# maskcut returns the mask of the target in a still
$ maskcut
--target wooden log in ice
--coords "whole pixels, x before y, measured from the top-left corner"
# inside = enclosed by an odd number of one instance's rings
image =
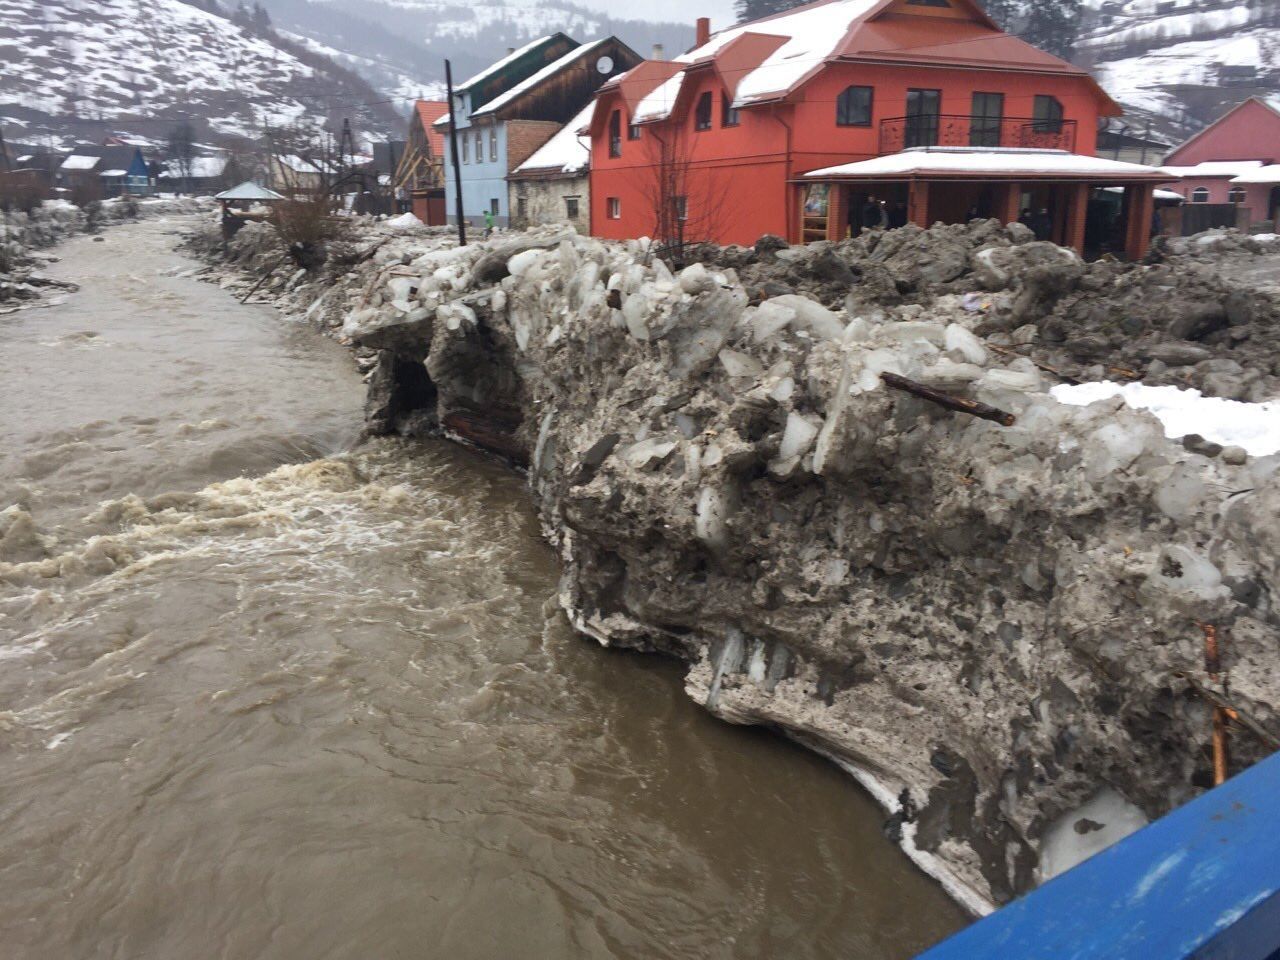
[[[999,423],[1005,426],[1012,426],[1016,421],[1016,415],[981,402],[945,393],[893,373],[885,372],[881,374],[882,381],[888,386],[898,389],[948,409]]]

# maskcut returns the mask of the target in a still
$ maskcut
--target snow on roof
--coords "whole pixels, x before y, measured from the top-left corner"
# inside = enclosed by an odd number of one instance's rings
[[[276,201],[285,199],[282,195],[270,189],[251,181],[247,181],[216,195],[215,200],[251,200]]]
[[[1108,380],[1071,385],[1062,384],[1051,388],[1050,394],[1061,403],[1083,406],[1119,395],[1130,408],[1149,410],[1162,424],[1167,438],[1178,438],[1195,433],[1217,444],[1241,446],[1252,456],[1264,456],[1280,451],[1280,402],[1249,403],[1214,397],[1205,397],[1198,390],[1167,386],[1155,386],[1137,382],[1119,384]]]
[[[100,176],[105,178],[110,177],[121,177],[126,176],[128,171],[124,169],[113,169],[100,172]]]
[[[1280,183],[1280,164],[1272,164],[1262,166],[1254,170],[1233,178],[1230,182],[1244,184],[1267,184]]]
[[[73,154],[64,159],[60,167],[63,170],[91,170],[99,163],[100,157]]]
[[[558,172],[566,174],[574,174],[585,170],[589,166],[591,137],[583,135],[578,132],[590,125],[596,103],[592,101],[524,162],[517,167],[515,172]]]
[[[707,43],[675,58],[673,62],[689,64],[714,55],[731,42],[746,33],[782,37],[785,41],[756,67],[743,75],[735,91],[734,106],[741,107],[770,95],[788,90],[835,52],[848,33],[852,21],[873,9],[882,0],[834,0],[834,2],[812,5],[776,17],[738,25],[715,34]],[[663,119],[669,115],[682,86],[682,74],[678,74],[657,87],[641,100],[634,117],[638,121]]]
[[[525,93],[535,88],[541,83],[559,73],[575,61],[597,49],[611,38],[603,38],[577,47],[472,112],[471,117],[486,115],[499,109]]]
[[[228,156],[213,156],[211,157],[194,157],[189,162],[189,170],[184,170],[181,162],[173,161],[166,164],[163,171],[164,176],[172,178],[188,177],[195,178],[215,178],[221,176],[224,172],[228,162]]]
[[[1175,177],[1227,177],[1243,175],[1263,167],[1263,160],[1238,160],[1236,161],[1207,161],[1189,166],[1162,166],[1161,170]]]
[[[1015,148],[915,147],[898,153],[815,170],[804,175],[808,178],[825,179],[845,177],[895,177],[928,174],[958,174],[1051,175],[1156,179],[1162,174],[1158,168],[1058,150]]]
[[[549,34],[531,41],[527,44],[513,51],[462,83],[454,86],[455,93],[464,92],[469,88],[480,83],[538,46],[552,39],[556,34]]]
[[[1160,199],[1184,201],[1185,197],[1183,195],[1173,191],[1157,188],[1152,191],[1153,198]],[[1103,191],[1111,193],[1122,193],[1125,188],[1120,186],[1101,187]]]

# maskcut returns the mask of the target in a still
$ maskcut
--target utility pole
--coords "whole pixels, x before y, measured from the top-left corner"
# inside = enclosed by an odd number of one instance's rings
[[[455,111],[455,105],[450,61],[446,59],[445,66],[450,128],[450,146],[451,164],[455,173],[455,199],[459,242],[460,246],[466,246],[465,222],[463,212],[459,157]]]

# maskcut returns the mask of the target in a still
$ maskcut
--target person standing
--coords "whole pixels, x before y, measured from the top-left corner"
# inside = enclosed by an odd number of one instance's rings
[[[486,209],[484,213],[484,221],[485,225],[484,236],[487,240],[492,235],[495,223],[492,210]]]

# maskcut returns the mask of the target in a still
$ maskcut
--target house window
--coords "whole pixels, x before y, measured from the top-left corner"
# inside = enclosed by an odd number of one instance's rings
[[[1228,202],[1232,204],[1239,204],[1244,202],[1246,198],[1246,190],[1240,187],[1236,187],[1229,190],[1227,198]]]
[[[461,147],[461,163],[469,163],[469,138],[463,133]]]
[[[909,89],[907,93],[906,108],[906,120],[904,142],[904,147],[932,146],[937,144],[940,112],[940,91],[935,89]]]
[[[483,162],[483,136],[481,131],[477,130],[474,138],[475,158],[477,163]]]
[[[738,109],[732,106],[732,102],[725,92],[722,96],[722,127],[729,127],[738,126],[740,123],[740,114]]]
[[[1207,203],[1209,200],[1209,190],[1205,187],[1197,187],[1191,192],[1190,201],[1194,203]]]
[[[686,195],[678,195],[673,198],[674,213],[677,220],[685,222],[688,218],[688,207]]]
[[[566,197],[565,202],[567,219],[576,220],[579,215],[579,197]]]
[[[628,139],[633,140],[640,140],[642,133],[641,128],[638,124],[632,123],[628,125]]]
[[[496,161],[498,158],[498,138],[496,126],[490,128],[489,135],[489,157],[490,161]]]
[[[873,88],[868,86],[849,86],[838,95],[836,103],[837,107],[836,123],[840,126],[869,126],[872,121]]]
[[[1055,97],[1047,95],[1036,95],[1034,99],[1033,112],[1034,128],[1037,132],[1060,133],[1062,130],[1063,112],[1062,104]]]
[[[607,217],[610,219],[620,219],[621,213],[621,205],[620,198],[616,197],[609,197],[607,200]]]
[[[499,200],[491,197],[489,207],[491,215],[495,217],[499,216]]]
[[[970,130],[970,145],[984,147],[1000,147],[1004,99],[1004,95],[1000,93],[975,92],[972,96],[972,104]]]
[[[713,102],[712,93],[708,91],[701,94],[698,99],[695,110],[695,129],[699,131],[709,130],[712,125],[712,106]]]
[[[517,197],[517,210],[516,215],[518,220],[522,224],[527,221],[527,212],[528,202],[526,197]]]
[[[621,124],[621,111],[615,110],[610,115],[608,130],[609,148],[609,156],[615,158],[622,156]]]

